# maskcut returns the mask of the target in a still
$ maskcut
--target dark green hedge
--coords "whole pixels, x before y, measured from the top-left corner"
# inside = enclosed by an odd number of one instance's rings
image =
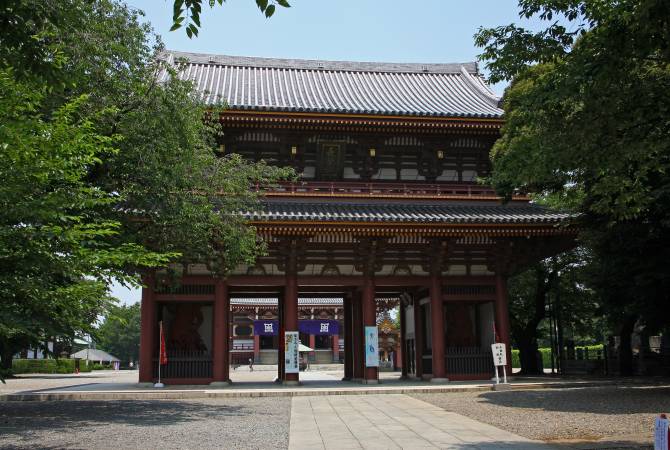
[[[12,371],[14,374],[31,373],[59,373],[61,374],[74,373],[75,369],[75,359],[60,359],[14,359],[12,363]],[[80,372],[90,372],[90,366],[87,366],[85,361],[80,361]]]
[[[575,347],[576,351],[580,349],[588,349],[589,355],[589,359],[595,359],[598,351],[603,351],[603,344],[598,345],[584,346],[579,346]],[[543,361],[543,368],[551,368],[551,348],[540,348],[539,351],[541,352]],[[519,350],[515,349],[512,349],[512,367],[516,368],[520,368]]]

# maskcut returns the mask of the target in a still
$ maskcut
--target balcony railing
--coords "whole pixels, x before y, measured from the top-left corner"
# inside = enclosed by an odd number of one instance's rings
[[[282,182],[267,190],[266,196],[330,196],[353,197],[385,197],[400,198],[407,197],[444,198],[497,199],[497,195],[491,187],[468,183],[454,184],[441,184],[381,182],[353,182],[345,181],[331,182],[309,181],[299,181],[297,182]]]

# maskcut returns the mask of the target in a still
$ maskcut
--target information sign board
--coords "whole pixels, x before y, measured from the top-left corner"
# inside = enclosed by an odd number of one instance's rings
[[[491,345],[494,363],[495,366],[507,366],[505,343],[495,343]]]
[[[379,367],[379,357],[378,334],[378,330],[376,326],[366,326],[365,329],[366,367]]]
[[[658,417],[655,419],[654,436],[654,450],[669,450],[669,435],[669,420],[664,417]]]
[[[285,358],[285,373],[299,373],[299,332],[295,331],[285,331],[285,348],[284,352]]]

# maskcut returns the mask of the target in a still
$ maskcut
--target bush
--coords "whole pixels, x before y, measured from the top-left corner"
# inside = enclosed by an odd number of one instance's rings
[[[61,359],[14,359],[12,362],[12,374],[33,373],[49,373],[53,374],[57,373],[62,374],[75,373],[75,359]],[[85,361],[80,361],[80,372],[88,372],[91,370],[86,367]]]
[[[582,346],[576,346],[575,349],[576,354],[578,350],[588,349],[588,353],[589,359],[596,359],[598,350],[602,355],[604,347],[601,343],[596,345]],[[540,353],[541,351],[542,357],[543,366],[545,369],[551,367],[551,348],[539,348]],[[515,349],[512,349],[512,368],[520,368],[519,350]]]

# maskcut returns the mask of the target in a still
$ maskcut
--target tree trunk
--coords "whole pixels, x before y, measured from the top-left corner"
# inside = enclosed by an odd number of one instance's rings
[[[11,347],[6,345],[1,345],[0,356],[1,359],[0,364],[0,368],[4,371],[9,371],[12,367],[12,361],[14,352]]]
[[[632,335],[637,318],[634,316],[628,316],[624,321],[620,330],[619,361],[620,376],[630,376],[634,374],[632,348]]]
[[[537,326],[531,333],[524,333],[516,339],[519,350],[519,355],[521,366],[521,374],[526,375],[541,375],[544,373],[539,366],[537,357],[538,347],[536,336],[537,332]]]

